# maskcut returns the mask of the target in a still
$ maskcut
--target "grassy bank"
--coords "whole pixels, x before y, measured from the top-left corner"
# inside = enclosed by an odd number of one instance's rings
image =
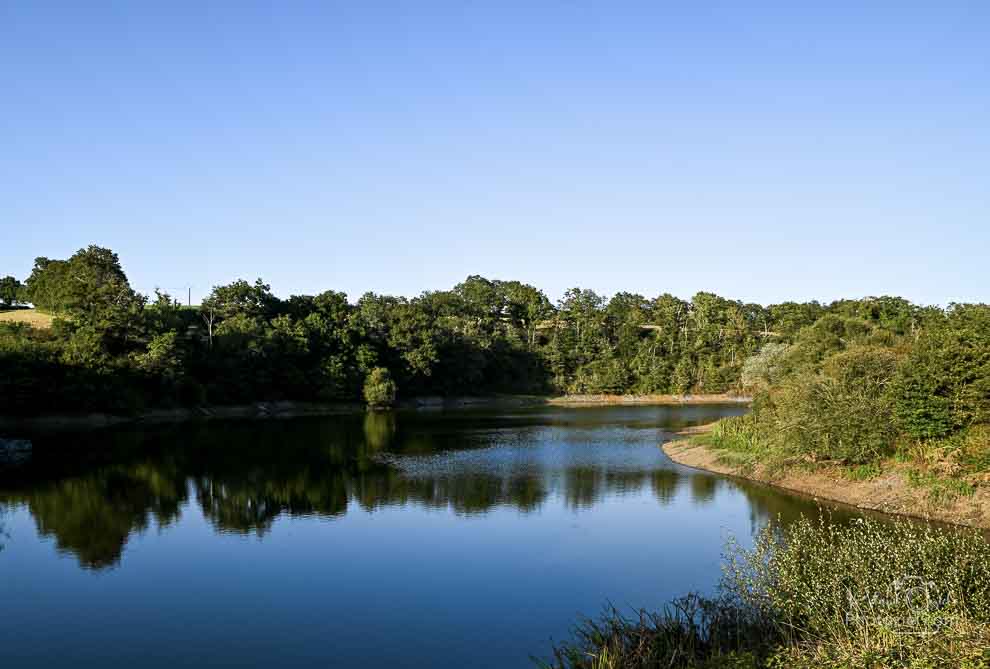
[[[711,471],[736,475],[819,497],[869,509],[979,527],[990,527],[990,427],[983,424],[972,425],[945,438],[920,440],[901,435],[891,445],[868,457],[844,458],[819,445],[807,449],[800,439],[788,434],[786,412],[766,415],[767,409],[758,405],[752,414],[721,420],[705,433],[693,435],[683,443],[667,443],[663,450],[677,462]],[[792,431],[800,430],[800,423],[792,420]]]
[[[711,598],[690,595],[672,602],[658,613],[640,612],[630,619],[611,608],[600,618],[579,624],[572,641],[556,647],[553,660],[543,666],[558,669],[722,668],[811,669],[982,669],[990,666],[990,546],[984,536],[973,531],[952,531],[902,522],[891,525],[864,519],[845,527],[805,519],[784,529],[769,527],[760,534],[752,551],[730,543],[723,566],[725,576],[717,594]]]
[[[713,438],[707,433],[663,444],[663,450],[674,462],[703,470],[744,478],[805,495],[869,510],[973,527],[990,528],[990,488],[983,486],[961,488],[952,479],[922,478],[911,465],[892,460],[879,465],[866,467],[820,462],[761,462],[754,454],[712,447]]]

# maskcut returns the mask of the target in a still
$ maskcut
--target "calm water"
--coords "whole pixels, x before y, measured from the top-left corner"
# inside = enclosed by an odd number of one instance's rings
[[[664,407],[546,408],[492,412],[421,412],[281,421],[215,423],[37,438],[31,464],[0,479],[0,520],[7,530],[0,558],[0,652],[3,667],[207,666],[254,667],[528,667],[530,655],[547,656],[552,640],[565,639],[578,616],[596,614],[608,600],[621,608],[654,607],[689,590],[710,591],[718,580],[720,553],[729,534],[746,543],[768,518],[818,512],[804,500],[674,465],[658,447],[668,430],[744,411],[738,406]]]

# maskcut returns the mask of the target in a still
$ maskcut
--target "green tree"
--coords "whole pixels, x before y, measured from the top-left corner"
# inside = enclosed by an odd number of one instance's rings
[[[24,284],[23,294],[25,299],[36,307],[50,312],[57,315],[62,313],[68,301],[67,261],[50,259],[46,257],[37,257],[30,275]]]
[[[767,306],[765,318],[761,319],[762,328],[764,335],[771,335],[779,337],[790,342],[800,330],[813,324],[823,315],[825,310],[823,306],[817,302],[801,303],[789,302]]]
[[[17,305],[20,300],[23,287],[20,281],[12,276],[6,276],[0,279],[0,305],[7,307],[11,307]]]
[[[144,306],[147,300],[131,288],[117,255],[108,248],[90,246],[78,251],[66,261],[38,258],[31,276],[27,282],[25,293],[36,306],[49,309],[67,321],[58,331],[70,339],[79,338],[78,342],[69,342],[71,350],[67,355],[79,366],[90,360],[95,364],[103,365],[116,356],[125,356],[142,347],[145,340]]]
[[[145,314],[148,326],[151,332],[158,333],[163,333],[180,330],[183,326],[182,307],[171,295],[156,288],[154,301],[148,303]]]
[[[673,377],[671,383],[672,388],[675,392],[683,394],[689,392],[693,387],[695,383],[695,368],[693,360],[689,356],[684,356],[679,359],[673,371]]]
[[[145,351],[134,355],[134,362],[137,368],[163,382],[171,383],[182,373],[182,362],[177,343],[177,333],[173,330],[155,336],[150,340]]]
[[[363,392],[365,399],[369,406],[377,408],[384,407],[389,407],[394,404],[397,390],[396,385],[392,379],[390,373],[386,368],[379,367],[372,370],[369,374],[365,383]]]
[[[553,312],[553,307],[544,293],[533,286],[516,281],[500,282],[500,288],[503,292],[506,303],[506,313],[511,323],[521,330],[528,346],[533,349],[536,345],[536,339],[539,325],[545,320],[551,317]]]
[[[278,306],[278,300],[271,293],[270,286],[258,278],[253,285],[244,280],[238,280],[230,284],[215,286],[208,297],[200,305],[200,315],[207,332],[208,345],[212,348],[217,329],[224,320],[238,316],[242,318],[242,323],[232,329],[242,329],[244,319],[254,320],[263,319],[273,315]]]
[[[899,425],[910,435],[920,438],[941,437],[975,423],[990,422],[990,305],[952,305],[945,316],[929,325],[913,343],[894,383],[896,413]]]
[[[783,364],[789,349],[789,345],[777,343],[768,343],[761,348],[758,354],[751,356],[745,360],[742,368],[741,383],[744,388],[755,390],[765,389],[775,384],[781,379],[783,371]]]

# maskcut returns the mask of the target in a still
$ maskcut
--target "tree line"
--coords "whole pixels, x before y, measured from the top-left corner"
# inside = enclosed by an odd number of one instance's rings
[[[27,303],[54,316],[50,330],[0,322],[0,413],[94,410],[131,411],[148,407],[234,404],[262,400],[363,401],[384,406],[404,397],[496,394],[655,394],[734,391],[773,371],[774,352],[813,338],[823,350],[806,352],[812,358],[851,333],[903,354],[897,347],[949,318],[952,312],[891,297],[760,306],[701,291],[688,301],[666,293],[654,298],[622,292],[607,299],[591,290],[574,288],[554,305],[540,289],[524,283],[471,276],[448,291],[426,291],[414,299],[366,293],[353,303],[338,291],[278,298],[262,279],[216,286],[199,307],[184,307],[164,291],[146,297],[132,288],[115,252],[92,245],[65,259],[37,258],[29,277],[0,280],[5,304]]]

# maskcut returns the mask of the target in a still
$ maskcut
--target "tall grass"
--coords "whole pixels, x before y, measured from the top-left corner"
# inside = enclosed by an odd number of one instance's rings
[[[720,461],[745,473],[760,465],[767,473],[777,472],[802,460],[798,452],[781,438],[781,433],[766,429],[768,424],[762,413],[767,410],[758,406],[748,414],[723,419],[717,422],[709,433],[693,437],[693,441],[712,447],[716,452]]]
[[[690,594],[673,601],[657,612],[640,611],[633,617],[626,617],[613,607],[608,607],[598,620],[585,620],[576,628],[574,640],[554,648],[554,661],[541,665],[545,668],[612,669],[659,667],[750,667],[769,650],[768,641],[774,638],[776,631],[751,608],[741,607],[728,596],[708,598],[695,594]]]
[[[718,594],[710,599],[693,595],[675,601],[657,613],[641,612],[630,619],[609,608],[599,620],[582,622],[571,642],[556,647],[550,667],[561,669],[627,669],[653,667],[705,669],[717,667],[764,668],[990,669],[990,542],[976,531],[942,529],[900,521],[892,524],[863,519],[846,526],[804,519],[785,528],[767,527],[748,551],[731,542],[724,564],[725,575]]]

